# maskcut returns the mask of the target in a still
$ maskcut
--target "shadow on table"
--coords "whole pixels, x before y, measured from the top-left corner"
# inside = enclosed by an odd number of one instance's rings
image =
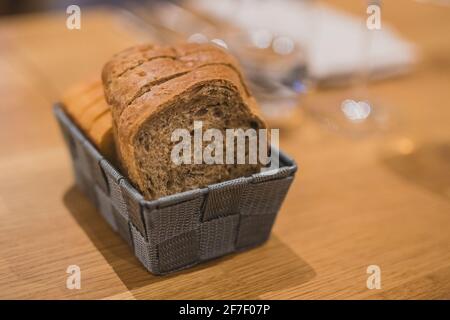
[[[257,299],[260,294],[286,289],[300,285],[312,279],[315,275],[313,269],[287,246],[280,241],[276,236],[272,235],[268,242],[262,246],[248,251],[244,253],[232,254],[204,263],[189,269],[165,276],[155,276],[149,273],[140,263],[120,236],[113,231],[87,199],[74,185],[64,194],[64,204],[83,230],[129,290],[136,289],[163,281],[170,283],[177,280],[176,277],[185,277],[192,273],[192,277],[186,287],[177,283],[175,290],[169,285],[163,289],[153,293],[160,298],[180,297],[200,298],[214,292],[220,296],[241,297]],[[198,295],[194,289],[202,289],[202,294]],[[204,269],[208,273],[202,275]],[[206,280],[210,275],[211,279]]]
[[[410,153],[406,154],[399,154],[384,158],[383,163],[391,170],[405,179],[447,199],[450,199],[450,142],[431,142],[419,146]]]

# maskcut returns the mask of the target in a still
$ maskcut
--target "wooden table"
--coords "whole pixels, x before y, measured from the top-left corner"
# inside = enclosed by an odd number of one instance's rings
[[[228,256],[177,274],[161,277],[149,274],[74,185],[69,158],[51,111],[51,105],[68,86],[100,70],[105,60],[113,53],[134,43],[148,40],[148,36],[116,12],[107,9],[83,10],[81,31],[66,30],[64,12],[2,18],[0,22],[0,173],[0,298],[96,298],[100,299],[205,298],[295,299],[334,298],[450,298],[450,41],[450,9],[404,1],[387,1],[383,10],[383,23],[389,23],[408,39],[416,43],[423,54],[413,74],[402,78],[379,82],[370,86],[370,91],[390,109],[392,120],[388,130],[376,135],[353,138],[328,130],[307,116],[295,126],[281,132],[281,147],[298,161],[300,170],[280,213],[270,240],[263,246],[241,254]],[[67,267],[75,264],[82,268],[81,290],[66,289]],[[368,265],[378,265],[381,269],[381,290],[369,290],[366,286]],[[354,11],[356,7],[350,2],[344,9]],[[327,92],[319,93],[316,98],[326,97]]]

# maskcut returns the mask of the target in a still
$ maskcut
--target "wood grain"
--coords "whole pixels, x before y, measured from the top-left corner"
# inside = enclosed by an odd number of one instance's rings
[[[150,38],[118,13],[107,8],[83,10],[82,31],[66,30],[64,12],[4,18],[0,21],[0,131],[0,170],[2,177],[0,190],[0,298],[117,299],[190,298],[307,299],[350,298],[375,299],[450,299],[450,293],[450,107],[450,41],[450,10],[403,0],[386,2],[383,11],[383,23],[394,25],[403,36],[416,43],[422,55],[414,72],[408,76],[372,84],[369,89],[390,111],[392,118],[386,131],[378,134],[356,138],[331,131],[307,116],[294,127],[281,131],[281,147],[298,161],[300,169],[275,225],[273,234],[265,245],[250,251],[225,257],[177,274],[159,277],[147,273],[119,237],[113,233],[92,206],[74,186],[70,161],[51,111],[51,105],[68,86],[99,72],[105,60],[117,50]],[[373,264],[380,265],[382,273],[382,290],[369,290],[366,286],[366,267]],[[66,289],[66,268],[73,263],[81,267],[82,287],[79,291]],[[313,93],[308,99],[318,102],[331,101],[346,92],[329,90]],[[330,1],[346,10],[356,12],[355,2]]]

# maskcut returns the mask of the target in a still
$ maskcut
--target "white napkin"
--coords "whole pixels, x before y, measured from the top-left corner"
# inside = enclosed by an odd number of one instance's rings
[[[416,51],[413,45],[402,39],[382,21],[381,29],[369,31],[365,23],[367,16],[363,11],[360,17],[355,17],[324,5],[311,4],[311,1],[279,0],[230,0],[226,1],[192,0],[189,5],[209,15],[226,21],[248,31],[264,29],[281,36],[288,36],[304,48],[310,76],[319,80],[342,79],[348,79],[350,75],[361,70],[367,70],[372,77],[383,78],[408,71],[416,59]]]

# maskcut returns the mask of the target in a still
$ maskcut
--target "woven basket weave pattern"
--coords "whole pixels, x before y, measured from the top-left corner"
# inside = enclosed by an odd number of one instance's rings
[[[124,239],[147,270],[154,274],[164,274],[187,268],[204,261],[261,244],[268,238],[276,216],[292,181],[297,168],[293,161],[280,152],[280,168],[269,173],[256,174],[250,177],[244,177],[209,186],[205,188],[176,194],[152,201],[147,201],[96,149],[66,114],[61,106],[57,104],[54,111],[72,158],[73,168],[77,185],[93,203],[110,226]]]

